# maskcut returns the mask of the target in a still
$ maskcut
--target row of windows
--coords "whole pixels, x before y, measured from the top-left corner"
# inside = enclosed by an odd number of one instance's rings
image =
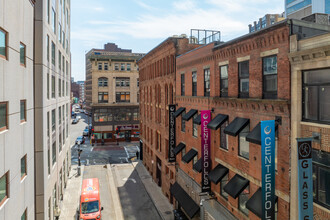
[[[8,116],[8,102],[0,102],[0,131],[2,131],[8,129],[8,123],[9,125]],[[21,123],[26,121],[27,120],[26,115],[26,100],[21,100],[20,103],[20,121]]]
[[[1,28],[0,29],[0,57],[7,59],[7,46],[8,38],[7,40],[8,33]],[[22,66],[26,66],[26,47],[24,43],[20,42],[20,49],[19,47],[20,53],[20,63]]]
[[[116,87],[129,87],[130,85],[130,78],[128,77],[117,77],[116,80]],[[107,87],[108,85],[108,78],[104,77],[100,77],[99,79],[98,77],[98,86],[101,87]],[[139,87],[139,79],[137,79],[137,87]]]
[[[131,68],[131,63],[115,63],[113,69],[113,70],[120,71],[118,70],[123,71],[129,71],[133,70]],[[99,62],[98,65],[98,70],[107,70],[105,71],[109,70],[109,63],[103,63]]]
[[[121,102],[128,103],[130,102],[130,92],[116,92],[116,102],[119,103],[123,103]],[[109,97],[108,92],[98,92],[98,103],[108,103],[109,99]],[[137,95],[137,102],[139,102],[139,92]]]
[[[49,99],[50,97],[50,91],[51,93],[51,98],[57,98],[56,97],[56,91],[55,93],[56,83],[55,77],[53,74],[51,77],[51,92],[50,89],[50,74],[47,74],[47,99]],[[58,97],[60,97],[69,96],[69,83],[64,80],[58,79]]]
[[[277,56],[272,56],[268,57],[263,57],[263,98],[277,98]],[[249,61],[238,62],[238,72],[239,80],[238,85],[240,98],[249,98]],[[228,65],[224,65],[219,67],[220,81],[220,97],[228,97]],[[210,69],[204,69],[204,96],[210,96]],[[197,96],[197,72],[193,70],[191,77],[192,92],[192,96]],[[184,96],[186,88],[185,87],[185,81],[186,77],[185,74],[181,74],[181,95]]]
[[[112,113],[95,113],[93,114],[95,123],[96,122],[103,122],[120,121],[130,121],[134,120],[135,121],[139,120],[139,114],[136,112],[133,113],[129,112],[121,112],[119,113],[114,114]]]
[[[62,120],[64,122],[66,117],[67,121],[66,126],[68,128],[68,104],[65,105],[61,106],[58,109],[58,124],[62,124]],[[55,110],[54,108],[51,112],[51,125],[52,132],[55,132],[56,126],[56,115]],[[50,114],[48,111],[47,114],[47,137],[50,137]],[[65,136],[68,136],[68,129],[65,130],[67,130],[67,135]],[[63,132],[63,137],[64,135],[64,131]],[[65,110],[65,115],[64,113]],[[63,111],[63,115],[62,113]],[[64,130],[64,128],[62,129]],[[64,136],[63,139],[64,140]],[[64,143],[64,141],[62,142]]]
[[[0,178],[0,206],[10,197],[9,192],[9,179],[10,181],[9,175],[9,171],[6,173],[1,177]],[[23,180],[27,175],[27,155],[24,155],[20,160],[20,176],[21,176],[20,180]],[[26,213],[25,214],[26,216]]]
[[[55,67],[56,63],[56,46],[54,42],[50,40],[48,34],[46,38],[47,50],[47,60],[49,63],[50,59],[50,43],[51,41],[51,62]],[[60,50],[58,50],[58,65],[59,71],[60,73],[62,69],[63,74],[65,74],[68,78],[69,74],[69,64],[67,60],[66,62],[64,55],[63,56]]]

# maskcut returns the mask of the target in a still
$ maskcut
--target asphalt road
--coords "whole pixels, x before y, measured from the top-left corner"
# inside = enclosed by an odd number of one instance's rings
[[[114,178],[118,191],[123,212],[125,220],[157,220],[161,218],[156,209],[152,201],[146,191],[144,186],[139,177],[132,164],[115,164],[111,165],[112,173],[114,174]]]

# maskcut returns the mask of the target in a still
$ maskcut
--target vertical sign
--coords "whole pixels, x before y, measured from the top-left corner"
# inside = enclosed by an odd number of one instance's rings
[[[211,121],[211,111],[209,110],[202,110],[201,113],[201,140],[202,160],[202,192],[210,192],[211,190],[211,186],[209,178],[208,180],[208,175],[211,167],[210,160],[210,152],[211,154],[210,147],[210,130],[211,129],[207,128],[207,124]]]
[[[175,149],[176,141],[176,129],[175,131],[176,125],[176,119],[174,114],[176,110],[176,106],[174,105],[169,105],[169,149],[168,154],[169,162],[174,162],[176,161],[176,157],[173,151],[174,147]]]
[[[312,138],[297,138],[298,148],[298,203],[299,219],[305,220],[306,219],[313,219],[313,190],[312,167]]]
[[[262,203],[262,220],[275,220],[275,120],[270,120],[268,121],[261,121],[261,140],[262,154],[261,158],[262,162]]]

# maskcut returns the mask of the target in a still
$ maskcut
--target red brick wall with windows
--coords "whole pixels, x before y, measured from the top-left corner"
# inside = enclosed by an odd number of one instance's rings
[[[170,201],[170,184],[174,184],[175,180],[175,165],[168,163],[168,121],[168,104],[175,104],[175,57],[194,48],[197,46],[189,44],[188,38],[168,38],[138,61],[139,69],[140,91],[140,120],[142,131],[140,135],[143,142],[143,162],[151,175],[155,182],[158,182],[156,174],[156,158],[161,159],[161,173],[162,185],[161,187],[164,194]],[[157,150],[157,143],[161,148]]]
[[[289,28],[285,22],[271,28],[251,34],[215,47],[210,44],[185,54],[177,58],[176,85],[176,92],[181,90],[181,73],[185,73],[185,97],[178,92],[176,96],[177,107],[185,107],[187,113],[190,109],[205,110],[214,109],[213,118],[218,114],[225,114],[229,116],[229,123],[237,117],[250,118],[250,132],[261,120],[274,120],[276,116],[282,117],[281,124],[278,128],[278,160],[275,186],[279,197],[278,204],[278,219],[289,219],[290,177],[289,173],[290,163],[289,157],[290,153],[290,65],[288,57],[289,45]],[[238,137],[228,136],[228,151],[220,149],[220,129],[211,131],[211,147],[212,169],[220,162],[229,169],[229,181],[236,173],[250,180],[250,191],[249,198],[256,192],[261,183],[261,146],[249,142],[249,160],[238,155]],[[277,55],[277,99],[263,99],[263,74],[262,57],[273,54]],[[193,147],[198,149],[198,159],[201,155],[200,127],[198,124],[198,138],[192,137],[192,119],[186,123],[186,131],[181,133],[181,115],[177,119],[177,144],[181,141],[186,143],[186,153]],[[238,98],[239,88],[238,64],[240,58],[249,57],[249,98]],[[220,196],[220,184],[212,184],[212,190],[215,194],[219,202],[240,219],[248,218],[238,209],[238,199],[234,199],[229,196],[228,202]],[[220,97],[220,82],[219,63],[228,62],[228,98]],[[181,162],[181,153],[177,157],[180,168],[198,183],[201,183],[201,174],[192,170],[192,161],[188,164]],[[210,97],[204,97],[204,75],[203,68],[210,66],[211,74]],[[197,96],[191,96],[191,69],[197,69]],[[249,219],[259,219],[250,210]]]

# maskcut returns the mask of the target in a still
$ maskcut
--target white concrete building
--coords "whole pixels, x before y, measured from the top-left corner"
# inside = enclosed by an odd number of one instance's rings
[[[71,159],[69,131],[70,123],[70,80],[71,76],[70,69],[71,64],[70,53],[70,0],[44,0],[42,1],[36,1],[35,10],[35,81],[35,146],[35,190],[36,220],[55,219],[61,206],[61,201],[69,172]]]
[[[15,219],[34,219],[35,212],[34,195],[34,123],[33,68],[33,23],[34,1],[30,0],[0,0],[0,220]]]

